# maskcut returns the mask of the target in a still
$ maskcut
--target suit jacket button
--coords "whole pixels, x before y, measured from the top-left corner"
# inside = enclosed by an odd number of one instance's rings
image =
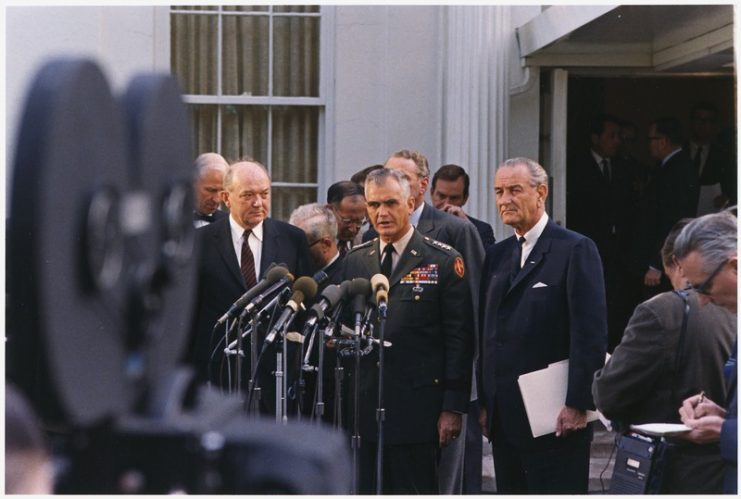
[[[420,296],[419,295],[415,295],[414,300],[415,298],[415,302],[416,301],[420,300]]]
[[[439,379],[434,379],[433,382],[435,384],[439,384]]]
[[[380,367],[380,362],[377,362],[376,364],[379,369]]]

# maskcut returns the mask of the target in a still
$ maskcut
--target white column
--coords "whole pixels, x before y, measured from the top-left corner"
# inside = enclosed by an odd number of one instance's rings
[[[507,129],[509,101],[509,69],[511,53],[516,52],[514,31],[510,25],[509,6],[447,6],[445,27],[446,41],[443,62],[443,121],[441,129],[442,164],[449,163],[459,164],[467,170],[471,178],[470,198],[465,210],[473,216],[484,219],[493,225],[498,238],[501,231],[493,196],[493,181],[496,165],[507,157]],[[430,165],[433,172],[442,165]]]

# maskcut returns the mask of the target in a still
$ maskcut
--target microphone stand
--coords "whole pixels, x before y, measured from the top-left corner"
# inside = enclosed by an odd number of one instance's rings
[[[378,310],[379,312],[379,345],[378,378],[378,405],[376,415],[378,429],[377,444],[376,494],[381,496],[383,488],[383,457],[384,435],[385,407],[384,409],[384,352],[385,348],[384,343],[384,339],[387,308],[386,304],[379,304]]]
[[[342,430],[342,387],[344,379],[344,370],[342,363],[340,352],[339,343],[335,343],[336,356],[336,360],[334,372],[335,389],[334,396],[334,429]],[[335,329],[343,308],[343,302],[340,302],[326,327],[324,340],[326,343],[327,337],[331,338],[335,336]]]
[[[352,459],[353,463],[352,480],[352,494],[358,494],[359,454],[359,450],[361,443],[361,438],[359,434],[359,385],[361,349],[362,316],[356,313],[355,326],[355,336],[354,340],[355,347],[354,356],[355,360],[354,373],[353,416],[354,414],[353,424],[352,447],[353,455]]]

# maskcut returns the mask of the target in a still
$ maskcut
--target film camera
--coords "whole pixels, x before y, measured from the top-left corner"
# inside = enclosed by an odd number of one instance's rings
[[[146,73],[133,78],[122,96],[115,98],[98,66],[88,59],[59,59],[48,62],[39,71],[29,91],[19,132],[12,173],[7,238],[7,318],[6,375],[30,400],[50,433],[57,470],[57,493],[238,493],[335,494],[349,491],[349,458],[341,437],[323,428],[295,423],[284,426],[246,416],[238,400],[192,382],[191,372],[177,365],[187,345],[197,275],[193,212],[191,133],[178,86],[170,76]]]

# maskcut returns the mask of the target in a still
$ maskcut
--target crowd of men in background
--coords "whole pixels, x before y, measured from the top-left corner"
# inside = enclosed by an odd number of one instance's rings
[[[481,432],[492,442],[497,489],[501,493],[587,493],[591,428],[586,415],[600,401],[623,422],[665,422],[680,419],[693,428],[683,445],[696,445],[702,455],[727,439],[720,434],[735,421],[735,395],[728,406],[693,396],[702,389],[716,401],[726,396],[730,378],[723,373],[728,358],[735,359],[735,295],[724,304],[715,299],[716,288],[736,280],[735,218],[728,214],[706,216],[677,229],[678,220],[715,212],[735,202],[735,162],[713,139],[707,125],[716,110],[704,104],[693,109],[691,141],[684,143],[678,120],[660,117],[648,129],[649,152],[658,165],[643,169],[621,150],[621,135],[633,129],[609,114],[597,117],[590,131],[590,147],[581,161],[569,164],[567,187],[568,229],[557,225],[545,210],[550,185],[544,168],[528,158],[512,158],[499,164],[493,185],[500,221],[514,229],[514,235],[497,243],[491,225],[465,213],[471,179],[461,165],[443,165],[432,175],[425,155],[406,148],[328,188],[326,202],[297,206],[287,223],[269,218],[271,182],[267,168],[250,157],[229,165],[219,154],[207,153],[196,159],[196,226],[200,252],[198,297],[189,358],[200,380],[221,386],[244,373],[225,371],[214,323],[237,299],[263,278],[272,263],[283,263],[294,276],[327,275],[318,288],[383,273],[389,282],[385,336],[391,345],[384,352],[385,463],[380,478],[375,470],[379,346],[361,358],[358,420],[354,422],[346,394],[325,390],[327,405],[338,404],[346,432],[356,423],[360,430],[360,493],[372,493],[381,477],[385,493],[481,493]],[[621,412],[618,399],[607,399],[606,384],[617,361],[604,367],[606,351],[635,362],[628,345],[638,327],[677,333],[684,328],[659,321],[657,326],[633,323],[656,307],[670,307],[650,300],[633,315],[635,306],[657,294],[681,290],[704,324],[714,324],[702,341],[715,366],[704,387],[687,382],[663,401],[667,409],[638,416]],[[566,396],[548,435],[533,436],[517,377],[569,358]],[[734,219],[733,243],[711,257],[686,233],[713,222],[712,216]],[[262,413],[274,411],[274,362],[266,358],[260,374]],[[337,356],[329,365],[346,364],[344,387],[353,386],[351,360]],[[311,414],[311,396],[295,396],[296,410]],[[710,450],[714,457],[701,465],[723,471],[720,451]],[[721,492],[722,481],[715,480],[709,489],[695,483],[691,491]],[[339,411],[324,410],[324,420],[332,425]],[[656,348],[669,358],[678,347],[674,346]],[[330,387],[337,380],[328,372],[320,373]],[[705,350],[691,349],[687,355],[703,356]],[[708,308],[699,308],[707,300],[719,303]],[[694,332],[698,319],[693,315],[689,328]],[[424,200],[429,187],[432,205]],[[735,362],[731,380],[735,394]],[[377,310],[369,321],[378,324]],[[673,304],[670,294],[660,299]]]

